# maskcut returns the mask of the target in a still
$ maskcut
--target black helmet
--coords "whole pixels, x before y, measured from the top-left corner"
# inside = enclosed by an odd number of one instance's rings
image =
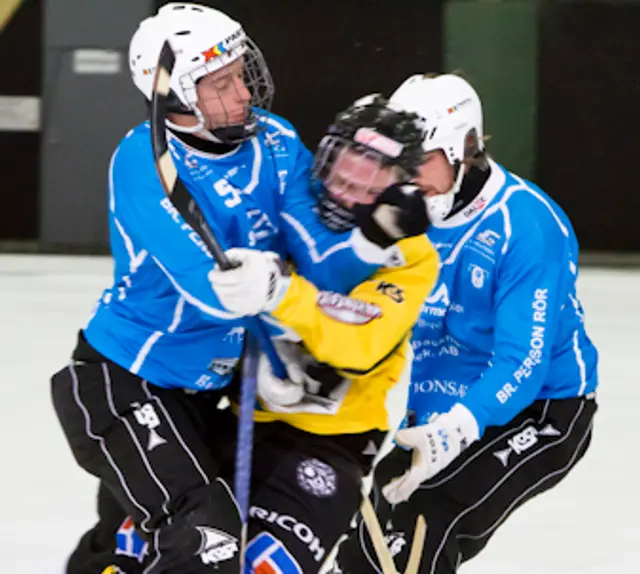
[[[338,114],[319,145],[315,158],[313,174],[315,181],[312,183],[318,194],[318,209],[321,219],[327,226],[336,231],[344,231],[354,227],[354,217],[350,208],[340,202],[339,198],[333,197],[325,185],[330,177],[341,152],[346,149],[375,161],[382,168],[396,166],[396,170],[394,183],[398,181],[408,181],[415,176],[426,155],[422,147],[424,136],[424,122],[417,114],[404,111],[394,106],[381,96],[377,94],[362,98],[345,110]]]

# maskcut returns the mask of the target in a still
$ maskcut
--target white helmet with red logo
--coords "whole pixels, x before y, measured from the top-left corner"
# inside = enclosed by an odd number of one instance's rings
[[[461,77],[449,74],[434,77],[415,75],[408,78],[391,96],[390,102],[418,115],[425,121],[425,137],[422,145],[425,152],[441,150],[454,169],[454,185],[448,193],[427,198],[431,219],[440,220],[447,216],[452,209],[455,194],[459,192],[465,172],[463,162],[466,158],[465,147],[467,136],[473,132],[477,142],[476,152],[483,150],[483,116],[480,98],[471,85]]]
[[[206,75],[216,71],[244,56],[245,82],[252,95],[251,105],[269,111],[274,90],[272,79],[261,52],[245,33],[241,25],[223,13],[212,8],[190,3],[170,3],[160,8],[157,14],[143,20],[132,37],[129,48],[129,64],[134,84],[150,101],[156,67],[162,46],[168,39],[176,56],[175,66],[171,78],[170,86],[176,97],[176,111],[195,114],[201,120],[197,106],[198,98],[196,87],[197,81]]]

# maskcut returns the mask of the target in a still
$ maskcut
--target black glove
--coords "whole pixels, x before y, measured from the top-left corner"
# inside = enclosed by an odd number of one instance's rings
[[[343,383],[345,379],[331,366],[325,363],[321,363],[313,359],[306,365],[304,370],[305,374],[305,384],[307,392],[322,397],[328,398],[335,389]]]
[[[429,222],[426,203],[424,195],[418,186],[405,182],[401,182],[388,187],[379,195],[373,204],[358,204],[352,207],[356,223],[368,240],[383,248],[389,247],[398,241],[405,238],[420,235],[426,232]]]

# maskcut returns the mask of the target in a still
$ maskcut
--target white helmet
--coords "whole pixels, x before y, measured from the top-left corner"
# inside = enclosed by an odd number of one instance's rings
[[[391,96],[390,102],[422,117],[425,123],[425,136],[422,147],[426,152],[442,150],[454,170],[454,185],[447,193],[426,198],[431,218],[435,221],[441,221],[450,213],[454,203],[454,195],[460,191],[465,171],[462,163],[465,158],[465,143],[467,135],[474,129],[477,140],[478,150],[483,150],[483,118],[481,102],[478,95],[471,85],[459,76],[448,74],[435,77],[415,75],[408,78]]]
[[[142,21],[131,39],[129,50],[129,64],[134,84],[150,101],[155,71],[162,46],[168,39],[176,55],[176,60],[170,83],[171,88],[177,99],[174,111],[194,114],[199,120],[199,125],[188,129],[170,124],[175,129],[187,132],[202,131],[204,126],[204,119],[197,105],[198,99],[196,84],[199,79],[229,64],[244,55],[245,61],[245,82],[252,95],[251,105],[269,111],[274,91],[273,84],[268,68],[260,51],[245,33],[241,25],[223,13],[212,8],[190,3],[170,3],[160,8],[157,14]],[[242,128],[245,133],[243,139],[255,133],[256,117],[251,117]]]

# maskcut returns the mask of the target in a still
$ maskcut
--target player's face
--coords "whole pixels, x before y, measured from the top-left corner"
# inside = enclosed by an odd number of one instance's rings
[[[423,163],[419,169],[418,175],[414,180],[417,185],[420,186],[427,196],[432,196],[446,193],[450,191],[453,186],[453,169],[442,151],[439,150],[428,153]]]
[[[216,128],[232,125],[243,124],[248,117],[251,94],[244,81],[244,60],[241,58],[214,72],[203,77],[197,84],[198,106],[205,117],[207,123],[206,128],[212,130]]]
[[[382,166],[375,156],[358,153],[351,149],[345,148],[339,152],[335,162],[324,184],[329,193],[343,205],[350,208],[355,204],[368,204],[373,203],[383,190],[397,181],[397,173],[392,167]]]

